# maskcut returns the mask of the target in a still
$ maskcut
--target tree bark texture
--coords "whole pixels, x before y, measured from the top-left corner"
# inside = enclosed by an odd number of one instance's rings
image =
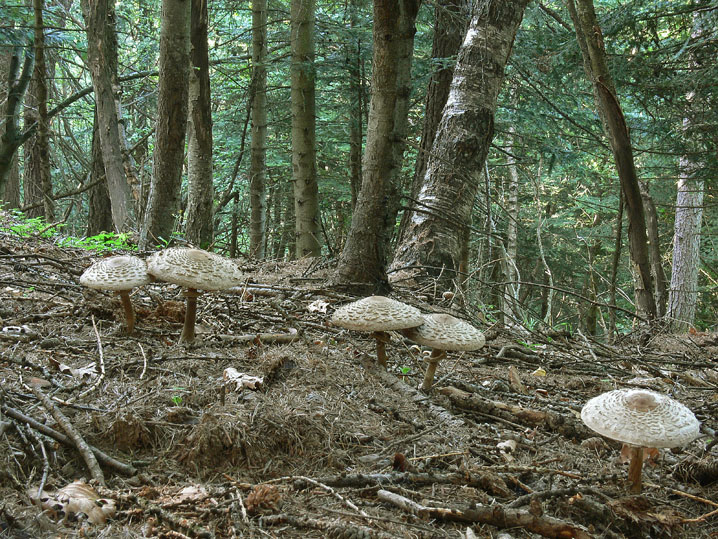
[[[393,152],[392,135],[394,130],[397,89],[397,52],[396,41],[400,39],[398,17],[400,0],[375,0],[373,8],[373,55],[372,90],[367,129],[366,146],[362,166],[363,174],[362,183],[348,236],[333,279],[335,283],[343,285],[360,284],[377,293],[386,292],[389,287],[386,275],[386,267],[387,193],[388,183],[392,167]]]
[[[397,88],[394,112],[394,124],[392,137],[392,152],[386,196],[387,206],[386,229],[385,234],[386,242],[385,249],[389,249],[396,229],[396,222],[406,182],[402,177],[402,170],[403,158],[408,130],[408,115],[411,103],[411,71],[413,58],[414,38],[416,31],[415,23],[421,0],[399,0],[399,8],[398,35],[394,45],[396,49],[396,84]],[[387,261],[390,257],[391,252],[387,252]]]
[[[7,60],[7,71],[3,68],[2,73],[7,72],[7,91],[1,117],[4,124],[4,129],[0,138],[0,199],[5,206],[18,207],[20,202],[19,197],[19,176],[16,184],[11,184],[10,179],[13,173],[18,176],[16,152],[20,144],[19,120],[22,101],[32,76],[35,56],[31,47],[24,48],[24,60],[21,67],[21,58],[23,54],[23,47],[16,46],[12,48]]]
[[[88,203],[87,236],[94,236],[102,232],[109,232],[114,230],[111,208],[111,202],[105,176],[105,170],[99,133],[100,127],[97,115],[97,109],[95,109],[93,129],[90,183],[98,182],[94,187],[90,188],[88,195]]]
[[[177,218],[184,157],[184,150],[188,111],[190,10],[190,0],[163,0],[160,39],[159,80],[157,120],[153,169],[151,182],[140,241],[140,248],[145,249],[149,243],[154,244],[159,241],[170,242]]]
[[[113,224],[115,232],[126,232],[134,226],[133,214],[134,210],[130,187],[123,157],[123,143],[120,131],[119,102],[119,83],[117,79],[117,40],[115,30],[115,5],[113,0],[82,0],[82,9],[85,20],[88,45],[88,63],[92,78],[97,112],[96,119],[100,124],[98,129],[107,185],[111,203]]]
[[[266,176],[267,130],[267,101],[266,97],[267,79],[266,59],[267,53],[267,5],[266,0],[252,0],[252,19],[253,23],[252,36],[252,127],[250,173],[250,255],[262,260],[266,254],[266,231],[267,209]]]
[[[351,202],[352,211],[355,210],[358,194],[360,190],[362,173],[361,165],[363,130],[363,113],[364,89],[361,75],[362,61],[361,53],[362,49],[362,40],[358,36],[353,40],[349,41],[348,50],[346,56],[346,63],[348,67],[350,112],[349,140],[350,148],[349,162],[350,176]],[[357,18],[358,0],[350,0],[348,4],[350,28],[355,28],[358,23]]]
[[[658,216],[655,204],[649,190],[648,185],[644,182],[639,182],[641,196],[646,218],[646,229],[648,241],[649,258],[652,270],[652,275],[654,283],[654,300],[656,304],[656,314],[658,318],[662,318],[665,314],[666,310],[667,296],[667,281],[661,260]]]
[[[463,239],[470,222],[472,208],[494,131],[494,114],[507,60],[528,0],[499,1],[495,0],[482,0],[474,5],[471,22],[458,56],[450,91],[417,198],[416,207],[410,212],[405,238],[396,248],[393,279],[430,276],[441,277],[441,286],[449,288],[461,265]]]
[[[295,257],[300,258],[306,256],[318,256],[321,250],[319,240],[319,212],[316,161],[314,36],[314,0],[291,0],[291,48],[292,52],[291,69],[292,146],[292,179],[294,186],[295,226]]]
[[[188,147],[188,195],[186,217],[186,238],[191,244],[203,249],[208,249],[213,241],[213,203],[214,195],[212,169],[212,150],[213,146],[208,44],[208,19],[207,0],[191,0],[191,28],[190,32],[191,50],[191,66],[189,78],[188,128],[189,132]]]
[[[30,87],[31,98],[27,100],[25,121],[28,125],[36,122],[38,126],[34,136],[26,143],[25,152],[25,174],[24,178],[25,196],[25,205],[42,202],[42,206],[28,210],[25,214],[29,217],[43,216],[48,222],[54,221],[54,204],[52,200],[52,188],[50,166],[49,131],[47,109],[48,90],[47,85],[47,70],[45,58],[45,46],[43,12],[44,4],[43,0],[33,0],[34,26],[34,44],[35,62]]]
[[[635,278],[635,294],[637,310],[650,320],[655,319],[657,311],[653,293],[653,282],[649,257],[645,214],[632,152],[630,136],[611,76],[608,70],[602,35],[593,6],[593,0],[579,0],[575,5],[573,0],[568,0],[569,8],[584,58],[584,65],[588,75],[594,86],[598,110],[603,122],[604,130],[611,146],[625,201],[628,225],[629,251]]]
[[[467,0],[440,0],[435,4],[434,15],[434,33],[432,45],[432,58],[437,64],[430,77],[427,89],[422,130],[419,150],[417,155],[408,206],[412,207],[421,187],[426,170],[426,166],[451,86],[456,58],[468,25],[470,7]],[[411,212],[407,210],[403,214],[397,240],[398,245],[403,241]]]

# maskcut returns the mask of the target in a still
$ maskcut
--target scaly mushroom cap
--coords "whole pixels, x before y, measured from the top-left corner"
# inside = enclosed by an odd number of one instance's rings
[[[668,448],[686,445],[695,439],[699,433],[699,423],[694,414],[684,405],[666,395],[643,389],[623,389],[608,392],[593,398],[586,403],[581,412],[581,418],[589,428],[611,439],[638,446],[656,448]]]
[[[200,249],[184,248],[170,248],[154,253],[147,261],[148,272],[157,279],[193,289],[210,290],[221,290],[238,285],[244,278],[236,265],[226,258]]]
[[[477,350],[485,345],[485,337],[483,333],[468,323],[450,315],[442,313],[432,313],[423,316],[423,325],[405,331],[404,335],[410,339],[422,345],[442,350],[463,351]]]
[[[119,291],[125,291],[149,283],[150,279],[145,261],[135,256],[123,255],[102,259],[90,266],[80,277],[80,284],[95,289]]]
[[[417,326],[423,322],[422,314],[418,309],[398,301],[382,296],[370,296],[345,305],[336,310],[330,319],[333,324],[349,329],[359,331],[388,331],[408,328]]]

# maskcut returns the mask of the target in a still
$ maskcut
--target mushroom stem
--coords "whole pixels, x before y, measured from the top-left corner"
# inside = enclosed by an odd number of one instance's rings
[[[390,341],[389,335],[385,332],[381,331],[377,331],[372,333],[372,337],[376,338],[376,343],[377,359],[379,364],[387,370],[387,366],[386,343]]]
[[[640,494],[642,489],[642,469],[644,457],[644,448],[642,447],[631,446],[628,478],[630,485],[630,492],[633,494]]]
[[[426,370],[423,382],[420,389],[424,391],[429,391],[433,385],[433,381],[437,367],[441,359],[446,358],[446,351],[444,350],[433,348],[429,359],[429,363]]]
[[[184,325],[182,334],[180,338],[180,342],[185,342],[189,343],[195,340],[195,325],[197,298],[200,294],[196,289],[188,288],[185,293],[186,299],[186,311]]]
[[[127,335],[131,335],[133,333],[135,324],[135,315],[128,290],[121,290],[117,292],[120,297],[120,300],[124,310],[126,322],[126,331]]]

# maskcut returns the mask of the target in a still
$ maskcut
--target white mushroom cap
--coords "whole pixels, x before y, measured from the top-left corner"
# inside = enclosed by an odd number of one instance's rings
[[[581,412],[582,421],[591,429],[609,438],[641,447],[667,448],[687,445],[699,435],[699,423],[694,414],[684,405],[666,395],[643,389],[623,389],[608,392],[593,398],[586,403]]]
[[[407,330],[404,334],[409,338],[417,343],[437,349],[459,351],[469,351],[479,349],[485,345],[485,336],[481,331],[466,322],[448,314],[440,313],[432,313],[423,316],[423,324],[418,327]]]
[[[95,289],[123,291],[149,283],[150,279],[145,261],[136,256],[128,255],[123,255],[102,259],[90,266],[80,277],[80,284]]]
[[[423,322],[423,317],[418,309],[398,301],[382,296],[370,296],[345,305],[336,310],[330,319],[333,324],[349,329],[359,331],[388,331],[408,328],[417,326]]]
[[[222,290],[239,284],[243,279],[241,272],[231,260],[203,250],[188,248],[170,248],[155,253],[147,260],[148,272],[157,279],[193,289],[210,290]]]

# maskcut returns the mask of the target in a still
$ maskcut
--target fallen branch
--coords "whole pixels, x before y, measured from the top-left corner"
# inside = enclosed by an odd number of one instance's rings
[[[391,539],[396,536],[363,526],[348,524],[340,524],[305,516],[297,516],[281,513],[282,514],[263,516],[261,520],[262,525],[268,526],[288,524],[298,528],[307,528],[319,530],[326,532],[326,536],[336,538],[354,538],[358,537],[370,539]]]
[[[561,538],[590,539],[591,535],[583,528],[576,525],[570,524],[549,516],[538,516],[524,510],[510,509],[500,505],[488,506],[476,506],[472,509],[460,510],[461,509],[425,506],[398,494],[384,490],[378,490],[377,495],[380,500],[396,506],[405,511],[423,518],[455,522],[488,524],[501,529],[519,527],[546,537]]]
[[[3,405],[0,408],[4,414],[18,421],[25,423],[37,431],[69,447],[75,447],[73,440],[69,437],[41,423],[13,408]],[[121,462],[108,455],[95,447],[88,445],[90,449],[101,464],[123,475],[132,476],[136,474],[137,470],[132,466]]]

